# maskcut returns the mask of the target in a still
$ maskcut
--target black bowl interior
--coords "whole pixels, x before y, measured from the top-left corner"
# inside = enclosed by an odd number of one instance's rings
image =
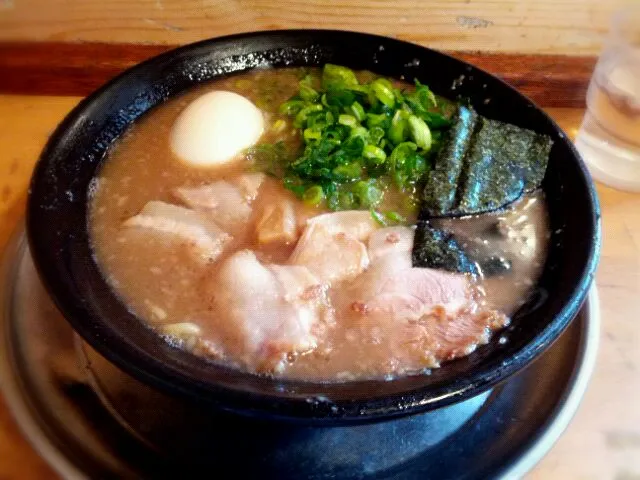
[[[599,210],[593,186],[584,166],[570,141],[550,118],[525,97],[495,77],[452,57],[415,45],[383,37],[348,32],[303,30],[244,34],[201,42],[171,51],[128,70],[82,102],[59,126],[46,146],[33,175],[28,204],[27,229],[33,258],[43,281],[65,317],[92,346],[125,371],[146,382],[179,395],[186,395],[231,411],[268,417],[343,422],[365,421],[436,408],[479,393],[528,364],[560,334],[576,314],[592,281],[600,245]],[[549,203],[552,237],[548,260],[538,287],[530,302],[517,312],[511,326],[503,332],[506,342],[494,341],[465,358],[447,364],[428,375],[411,376],[390,381],[363,381],[339,384],[325,384],[288,381],[256,376],[213,364],[168,345],[129,312],[105,282],[92,255],[87,226],[87,203],[91,182],[110,144],[137,118],[156,105],[198,83],[253,68],[293,66],[320,66],[328,61],[411,81],[415,76],[443,96],[468,100],[480,114],[548,134],[555,140],[543,187]]]

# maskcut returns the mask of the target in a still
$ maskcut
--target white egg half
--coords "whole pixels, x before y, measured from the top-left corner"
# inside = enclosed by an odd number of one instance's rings
[[[223,164],[232,160],[243,150],[253,145],[258,141],[264,130],[264,118],[262,113],[251,101],[240,95],[227,91],[213,91],[198,97],[181,112],[174,124],[170,136],[171,150],[184,162],[197,167],[210,167]]]

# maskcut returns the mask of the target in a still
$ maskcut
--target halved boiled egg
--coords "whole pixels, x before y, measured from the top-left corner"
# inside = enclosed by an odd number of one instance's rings
[[[255,144],[262,135],[264,128],[264,117],[262,112],[247,98],[230,91],[213,91],[198,97],[181,112],[174,124],[170,136],[170,145],[173,152],[183,161],[192,166],[205,168],[224,164],[234,160],[241,151]]]

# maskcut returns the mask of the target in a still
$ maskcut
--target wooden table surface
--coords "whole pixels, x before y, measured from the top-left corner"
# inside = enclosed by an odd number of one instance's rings
[[[640,479],[640,347],[640,231],[640,194],[623,193],[598,184],[602,210],[604,238],[601,263],[596,277],[601,298],[602,338],[596,370],[586,395],[578,412],[568,429],[551,451],[529,475],[530,479]],[[78,102],[79,97],[12,96],[0,94],[0,250],[23,213],[27,185],[32,168],[42,145],[56,124]],[[52,473],[24,439],[0,399],[0,479],[30,479],[51,478]],[[548,109],[552,115],[570,135],[574,135],[584,112],[580,109],[558,109]]]
[[[558,53],[574,55],[598,55],[607,30],[611,11],[635,0],[326,0],[138,0],[134,2],[127,0],[0,0],[0,41],[13,40],[61,41],[69,42],[88,41],[114,43],[184,44],[205,38],[239,32],[285,28],[324,28],[347,29],[381,34],[428,45],[436,49],[529,53]]]

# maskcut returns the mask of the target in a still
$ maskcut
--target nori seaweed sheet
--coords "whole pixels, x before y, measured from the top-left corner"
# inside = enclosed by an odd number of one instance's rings
[[[423,213],[446,212],[450,210],[455,203],[457,187],[464,164],[464,159],[470,145],[473,141],[473,134],[478,116],[473,110],[463,107],[459,107],[452,117],[453,125],[445,135],[442,146],[436,157],[433,168],[426,183],[422,200],[421,218]]]
[[[414,247],[412,251],[412,265],[416,267],[440,269],[449,271],[476,275],[480,273],[485,277],[503,275],[511,269],[511,261],[502,257],[473,254],[465,250],[455,238],[453,234],[441,229],[433,228],[428,221],[418,221],[414,237]]]
[[[432,268],[464,273],[469,273],[475,275],[479,274],[477,266],[467,255],[455,239],[452,234],[442,230],[432,228],[427,221],[419,221],[416,226],[416,230],[414,236],[414,246],[412,250],[412,263],[414,267]]]
[[[503,257],[495,256],[491,256],[483,259],[478,262],[481,270],[484,277],[490,277],[495,276],[502,275],[508,272],[512,267],[512,262],[508,259]]]
[[[480,214],[503,208],[539,187],[545,175],[550,151],[553,143],[550,137],[503,122],[487,119],[479,115],[473,109],[460,105],[452,118],[453,126],[446,134],[424,189],[421,208],[412,251],[412,262],[414,267],[426,267],[464,273],[478,274],[478,266],[486,262],[486,274],[499,274],[511,268],[509,261],[490,262],[486,259],[473,259],[456,241],[451,234],[431,227],[427,220],[438,217],[453,217]]]
[[[469,107],[459,106],[453,118],[454,125],[447,133],[423,192],[421,218],[473,215],[493,211],[504,207],[539,187],[544,177],[552,144],[551,137],[499,121],[486,119]]]

